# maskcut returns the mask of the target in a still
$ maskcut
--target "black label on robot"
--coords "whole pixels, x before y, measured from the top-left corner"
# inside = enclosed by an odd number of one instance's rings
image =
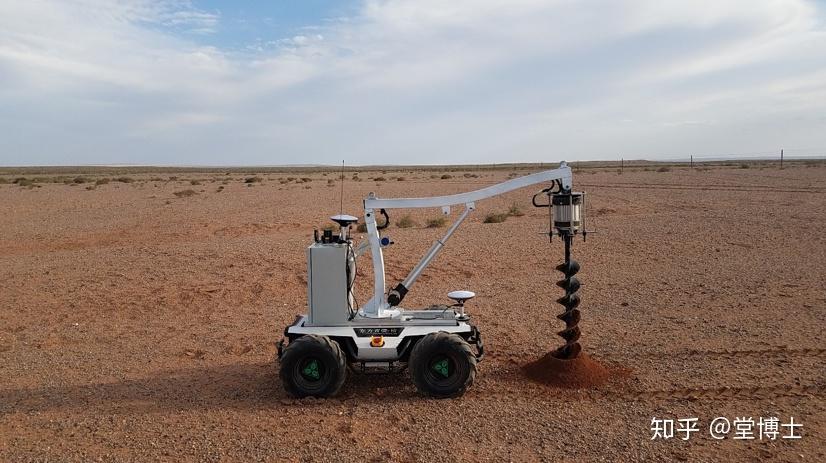
[[[370,327],[368,328],[354,328],[355,333],[359,337],[386,336],[389,337],[398,337],[404,329],[403,327]]]

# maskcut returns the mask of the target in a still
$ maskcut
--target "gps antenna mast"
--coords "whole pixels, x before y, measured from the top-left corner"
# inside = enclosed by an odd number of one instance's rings
[[[345,160],[342,160],[342,168],[340,178],[341,189],[340,202],[340,209],[339,214],[343,214],[343,206],[344,184]]]

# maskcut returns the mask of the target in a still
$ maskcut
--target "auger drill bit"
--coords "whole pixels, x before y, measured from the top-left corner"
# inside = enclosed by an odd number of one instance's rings
[[[564,274],[564,279],[557,282],[557,286],[565,290],[565,295],[558,299],[558,303],[565,307],[565,311],[556,317],[564,322],[566,328],[556,333],[565,340],[565,344],[556,350],[555,357],[565,359],[572,359],[577,357],[581,351],[581,346],[578,342],[581,334],[578,324],[581,318],[580,312],[577,308],[580,303],[580,297],[577,293],[581,286],[580,282],[574,275],[579,272],[580,266],[576,261],[572,260],[570,251],[573,235],[565,235],[563,239],[565,244],[565,262],[555,268]]]

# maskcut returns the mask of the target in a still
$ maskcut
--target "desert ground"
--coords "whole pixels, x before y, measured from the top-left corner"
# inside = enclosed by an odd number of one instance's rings
[[[485,337],[486,354],[475,383],[461,399],[435,400],[418,395],[408,375],[351,375],[338,398],[296,400],[286,395],[277,374],[276,345],[285,326],[306,309],[306,251],[314,230],[340,211],[338,173],[331,171],[140,172],[114,175],[96,171],[36,174],[5,172],[0,191],[0,461],[688,461],[826,461],[826,165],[796,163],[781,170],[775,165],[650,168],[576,168],[573,186],[588,192],[588,223],[596,232],[576,241],[573,254],[582,266],[583,348],[615,374],[610,382],[595,388],[573,390],[536,383],[523,376],[522,367],[561,344],[556,265],[563,260],[562,243],[547,240],[547,210],[530,207],[531,188],[482,202],[405,299],[407,308],[447,302],[447,291],[466,288],[478,294],[466,307]],[[511,166],[494,169],[347,169],[343,212],[361,216],[361,200],[372,190],[382,197],[422,196],[464,192],[536,170]],[[439,211],[410,211],[413,226],[385,230],[396,243],[385,251],[389,285],[401,279],[445,228],[425,226]],[[794,418],[801,439],[752,440],[712,439],[708,427],[715,417]],[[651,418],[677,419],[697,417],[700,429],[689,438],[652,439]],[[367,301],[372,282],[369,256],[359,259],[358,300]],[[510,211],[517,212],[500,223],[482,223],[488,214]],[[407,213],[391,212],[393,223]],[[47,181],[59,173],[65,181]]]

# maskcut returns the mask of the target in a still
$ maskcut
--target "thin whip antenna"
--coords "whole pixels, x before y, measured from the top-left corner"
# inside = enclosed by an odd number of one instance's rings
[[[346,161],[342,160],[342,167],[340,179],[341,186],[340,205],[340,214],[343,214],[343,208],[344,186],[344,178],[345,166],[345,162]]]

